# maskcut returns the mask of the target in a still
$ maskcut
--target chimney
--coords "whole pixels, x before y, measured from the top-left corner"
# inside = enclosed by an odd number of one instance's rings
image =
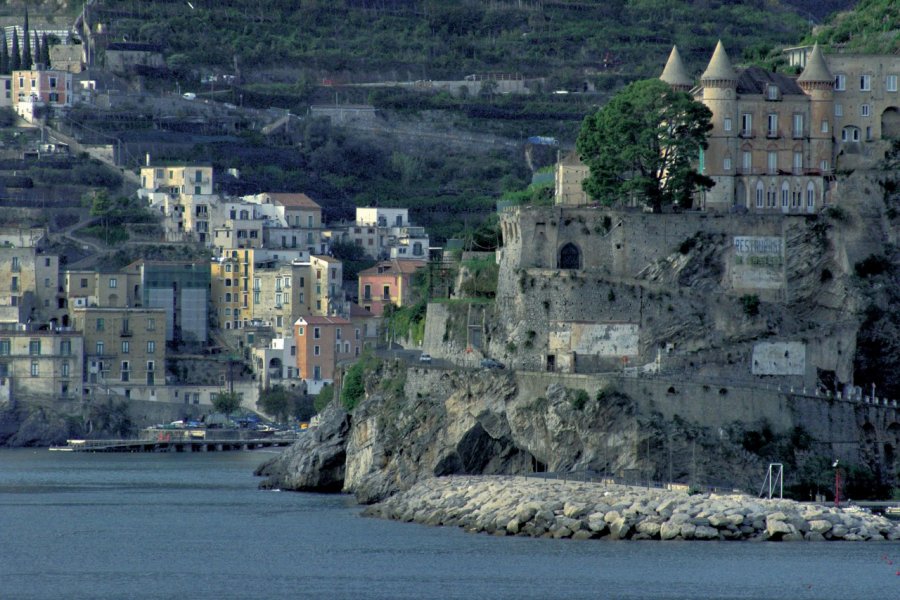
[[[149,167],[150,165],[151,167],[151,161],[150,154],[148,151],[145,155],[145,165]]]

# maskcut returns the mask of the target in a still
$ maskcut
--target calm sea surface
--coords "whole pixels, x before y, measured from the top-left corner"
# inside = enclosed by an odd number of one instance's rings
[[[251,470],[267,456],[261,453],[163,454],[88,454],[52,453],[46,450],[0,450],[0,599],[159,598],[375,598],[544,599],[555,598],[694,599],[698,598],[900,600],[900,543],[856,544],[674,543],[534,540],[467,534],[457,529],[438,528],[363,518],[348,497],[260,491]]]

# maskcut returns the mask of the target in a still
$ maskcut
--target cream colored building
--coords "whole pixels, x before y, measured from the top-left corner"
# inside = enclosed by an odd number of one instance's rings
[[[90,396],[115,395],[136,399],[156,401],[160,399],[157,389],[165,386],[166,327],[167,311],[161,308],[88,308],[74,309],[73,326],[84,335],[85,393]]]
[[[166,166],[160,165],[154,166],[148,165],[141,168],[141,188],[138,193],[145,197],[154,192],[164,193],[174,197],[185,194],[202,195],[208,195],[213,193],[213,166],[199,165],[178,165]]]
[[[554,204],[574,206],[590,204],[591,200],[583,189],[582,184],[584,180],[589,174],[589,169],[580,159],[577,152],[573,151],[559,157],[555,169]]]
[[[61,324],[61,319],[65,312],[64,296],[59,285],[59,256],[43,253],[39,248],[31,247],[0,247],[0,323],[23,323],[27,321],[42,323],[56,320],[57,325]]]
[[[715,182],[715,187],[700,195],[699,208],[714,211],[746,210],[751,212],[797,214],[817,212],[828,202],[827,178],[833,171],[832,131],[835,125],[830,111],[833,81],[818,47],[811,56],[802,74],[797,78],[755,67],[735,70],[724,47],[720,41],[695,88],[675,47],[660,78],[676,89],[687,90],[711,110],[713,127],[708,137],[709,148],[700,156],[699,170]]]
[[[81,398],[82,393],[83,353],[83,336],[77,332],[43,331],[28,331],[24,329],[0,330],[0,386],[8,387],[12,398],[22,395],[37,395],[60,399]]]

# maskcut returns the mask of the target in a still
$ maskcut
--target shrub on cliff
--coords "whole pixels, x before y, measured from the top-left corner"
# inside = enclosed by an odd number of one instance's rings
[[[380,361],[373,355],[367,352],[360,360],[355,363],[345,372],[341,395],[341,401],[344,407],[348,411],[352,411],[365,396],[365,377],[367,373],[377,370],[380,365]]]

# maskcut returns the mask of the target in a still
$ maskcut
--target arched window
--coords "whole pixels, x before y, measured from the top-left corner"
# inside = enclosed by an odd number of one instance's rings
[[[581,256],[580,251],[577,246],[571,243],[566,243],[560,250],[559,257],[558,268],[563,269],[581,269]]]
[[[781,189],[781,206],[782,210],[787,211],[789,204],[789,191],[790,193],[788,182],[783,182]]]
[[[813,212],[815,208],[815,187],[813,182],[809,182],[807,186],[806,193],[806,206],[807,212]]]
[[[761,181],[757,182],[756,189],[756,208],[762,209],[764,205],[763,203],[764,191],[764,186]]]

